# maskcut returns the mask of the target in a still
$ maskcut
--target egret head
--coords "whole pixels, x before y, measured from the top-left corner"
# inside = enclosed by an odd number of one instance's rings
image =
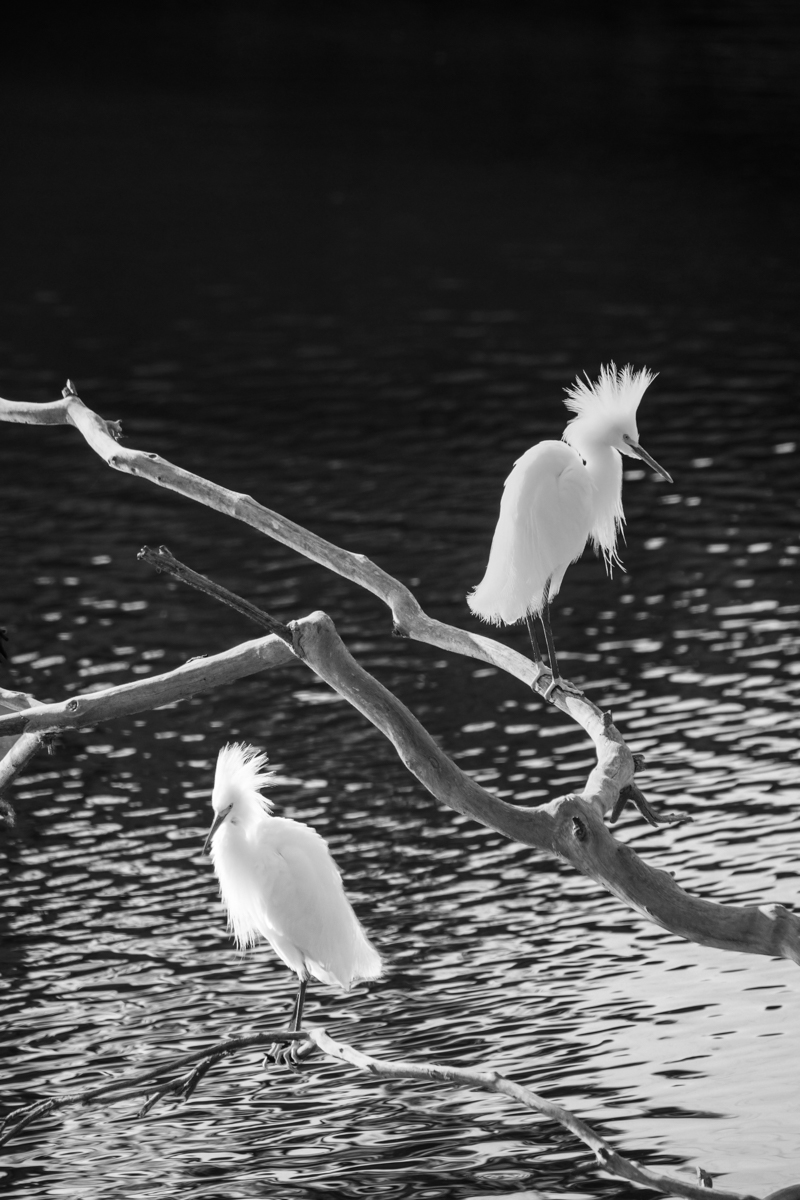
[[[212,805],[215,817],[204,847],[206,853],[215,833],[227,819],[234,824],[248,825],[265,814],[270,815],[273,805],[260,791],[272,781],[274,773],[268,769],[268,758],[266,753],[244,743],[234,743],[225,745],[219,752],[212,795]]]
[[[600,375],[595,384],[577,378],[574,384],[567,388],[566,407],[575,414],[564,432],[564,439],[585,457],[587,450],[600,445],[610,446],[625,455],[639,458],[665,479],[672,482],[668,473],[655,462],[640,445],[636,420],[638,408],[645,390],[656,376],[648,370],[634,371],[630,365],[618,370],[613,362],[601,368]]]

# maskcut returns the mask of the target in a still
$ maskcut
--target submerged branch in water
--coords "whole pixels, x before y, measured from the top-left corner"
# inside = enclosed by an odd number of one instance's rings
[[[241,1050],[302,1040],[306,1034],[278,1029],[225,1040],[205,1049],[182,1055],[147,1070],[77,1091],[60,1093],[12,1110],[0,1124],[0,1146],[7,1143],[29,1125],[52,1112],[75,1106],[87,1107],[144,1097],[146,1101],[139,1115],[149,1111],[159,1099],[171,1094],[184,1099],[188,1098],[213,1064]]]
[[[454,1088],[469,1088],[499,1094],[562,1126],[591,1149],[601,1170],[618,1178],[658,1191],[669,1196],[681,1196],[693,1200],[757,1200],[753,1196],[696,1184],[641,1167],[619,1153],[589,1125],[571,1112],[494,1070],[466,1069],[442,1064],[382,1059],[366,1054],[352,1046],[331,1038],[325,1030],[311,1028],[293,1033],[282,1030],[223,1040],[203,1050],[187,1054],[148,1070],[79,1091],[53,1095],[12,1111],[0,1127],[0,1145],[10,1141],[35,1121],[63,1108],[97,1106],[137,1098],[145,1101],[136,1115],[144,1117],[158,1101],[170,1095],[186,1101],[214,1064],[243,1050],[293,1042],[300,1062],[316,1050],[335,1062],[344,1062],[372,1076],[428,1083],[435,1081]]]

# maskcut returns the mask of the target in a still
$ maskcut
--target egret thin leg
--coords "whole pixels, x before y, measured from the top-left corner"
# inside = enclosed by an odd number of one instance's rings
[[[545,585],[543,597],[544,601],[541,613],[541,619],[544,631],[548,654],[551,672],[554,680],[560,679],[553,636],[550,622],[549,611],[550,607],[549,596],[549,580]]]
[[[548,651],[552,681],[544,693],[545,699],[549,700],[552,692],[556,687],[564,692],[576,695],[583,695],[581,689],[561,677],[559,672],[553,636],[549,616],[549,581],[544,592],[544,603],[541,615]]]
[[[542,665],[543,661],[536,636],[534,622],[534,618],[530,613],[526,613],[526,623],[531,643],[535,664]]]
[[[289,1027],[289,1032],[298,1031],[300,1028],[307,984],[307,980],[303,979],[300,982],[292,1017]]]

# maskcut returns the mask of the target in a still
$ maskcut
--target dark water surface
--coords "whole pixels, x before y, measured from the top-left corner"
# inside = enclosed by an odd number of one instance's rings
[[[600,136],[596,72],[557,129],[557,102],[509,134],[514,96],[486,100],[504,74],[489,49],[436,91],[426,55],[404,102],[398,64],[381,90],[378,50],[367,77],[309,95],[285,82],[265,91],[191,86],[68,88],[51,77],[6,81],[5,280],[1,301],[0,395],[52,400],[70,375],[88,405],[123,424],[128,441],[253,497],[338,544],[365,553],[412,587],[432,616],[475,629],[464,595],[481,578],[505,474],[530,443],[563,430],[562,387],[611,358],[660,372],[639,410],[642,442],[676,479],[671,487],[634,468],[625,473],[626,571],[609,580],[590,554],[570,570],[553,616],[564,667],[648,758],[643,785],[653,804],[692,816],[692,824],[654,831],[627,813],[618,836],[693,892],[724,902],[797,905],[800,722],[796,185],[785,152],[788,99],[761,98],[746,138],[731,84],[690,135],[678,86],[661,93],[653,56],[666,42],[645,30],[640,109],[621,91],[625,55],[611,55],[611,91],[626,102]],[[361,717],[298,665],[132,719],[65,736],[52,758],[37,758],[10,795],[19,817],[0,854],[4,1108],[285,1018],[293,980],[266,948],[238,956],[226,932],[210,862],[201,857],[216,751],[232,737],[265,746],[279,772],[278,809],[313,824],[331,844],[355,906],[386,958],[386,979],[348,996],[315,986],[307,1018],[373,1054],[497,1069],[573,1109],[640,1162],[693,1177],[698,1163],[728,1188],[763,1194],[800,1179],[798,976],[795,965],[696,947],[649,926],[582,876],[438,807]],[[256,636],[245,620],[169,583],[135,560],[140,545],[166,543],[182,560],[287,620],[324,608],[360,662],[405,701],[460,765],[504,798],[530,804],[581,786],[594,759],[577,727],[500,673],[391,636],[389,613],[371,596],[235,522],[106,468],[71,429],[0,425],[0,623],[9,626],[11,665],[0,683],[50,700],[147,676]],[[2,1162],[3,1187],[19,1197],[497,1196],[530,1189],[572,1198],[639,1195],[596,1175],[592,1155],[561,1130],[492,1096],[367,1078],[319,1061],[299,1075],[262,1070],[256,1054],[217,1067],[186,1106],[64,1113],[27,1131]],[[500,634],[524,651],[522,632]]]

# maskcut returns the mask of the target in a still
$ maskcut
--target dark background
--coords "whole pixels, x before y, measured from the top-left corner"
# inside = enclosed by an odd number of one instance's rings
[[[796,224],[800,18],[796,5],[751,3],[466,4],[326,5],[227,4],[104,6],[47,10],[33,5],[14,15],[0,44],[3,263],[1,384],[16,383],[15,367],[57,368],[82,382],[99,374],[122,386],[130,373],[115,356],[158,343],[172,360],[234,325],[241,331],[265,314],[290,311],[334,315],[348,338],[401,337],[403,321],[427,292],[434,304],[466,287],[470,303],[503,309],[524,308],[543,321],[555,315],[579,340],[578,366],[594,365],[609,354],[606,331],[592,327],[602,305],[656,303],[691,320],[698,291],[724,318],[794,305],[782,285],[797,257]]]

